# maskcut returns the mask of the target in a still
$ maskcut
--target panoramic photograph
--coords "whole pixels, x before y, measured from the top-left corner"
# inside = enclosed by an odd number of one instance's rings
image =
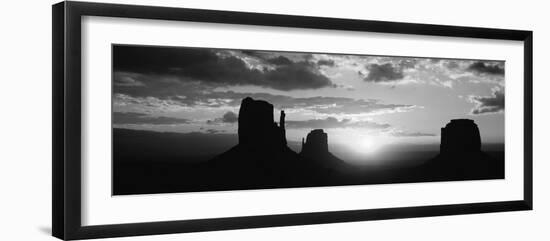
[[[113,44],[112,52],[112,195],[120,195],[309,187],[500,179],[505,178],[505,62],[497,60],[435,58],[424,56],[390,56],[233,49],[131,45]]]

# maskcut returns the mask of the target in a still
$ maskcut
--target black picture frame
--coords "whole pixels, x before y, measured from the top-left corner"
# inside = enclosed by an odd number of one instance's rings
[[[53,141],[52,171],[53,177],[52,214],[53,236],[65,240],[176,233],[280,226],[390,219],[526,210],[531,210],[533,206],[532,177],[532,72],[533,35],[532,31],[451,26],[314,17],[192,9],[64,1],[52,6],[53,42],[52,46],[53,112]],[[324,212],[204,219],[89,226],[82,226],[81,221],[81,85],[81,20],[82,16],[95,16],[218,23],[306,28],[317,29],[360,31],[384,33],[405,34],[522,41],[524,45],[524,172],[523,199],[495,202],[473,203],[359,210],[347,210]]]

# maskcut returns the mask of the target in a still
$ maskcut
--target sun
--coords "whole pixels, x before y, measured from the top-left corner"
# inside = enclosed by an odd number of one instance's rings
[[[373,131],[366,131],[354,129],[355,130],[347,129],[346,130],[334,131],[328,134],[332,136],[332,139],[329,139],[329,143],[335,143],[340,146],[345,147],[346,150],[351,152],[350,154],[356,156],[360,156],[364,157],[377,155],[381,150],[389,141],[382,135]]]
[[[354,144],[355,148],[354,148],[356,152],[366,154],[370,154],[374,153],[378,150],[381,145],[381,143],[368,136],[357,136]]]

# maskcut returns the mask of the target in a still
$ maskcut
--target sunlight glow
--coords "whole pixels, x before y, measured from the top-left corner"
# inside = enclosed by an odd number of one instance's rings
[[[379,148],[381,146],[381,142],[375,140],[371,137],[364,136],[360,135],[362,136],[358,136],[354,139],[356,139],[355,143],[354,148],[358,153],[369,154],[375,153]]]
[[[329,145],[333,145],[343,147],[338,152],[342,150],[346,150],[352,153],[347,153],[353,156],[362,157],[359,159],[369,159],[375,156],[378,156],[384,147],[392,141],[383,134],[378,131],[374,130],[340,129],[334,129],[328,132],[329,138]]]

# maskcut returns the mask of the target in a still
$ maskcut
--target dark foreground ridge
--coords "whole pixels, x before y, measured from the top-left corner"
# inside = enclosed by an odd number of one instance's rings
[[[442,129],[440,152],[437,156],[416,166],[396,166],[391,168],[359,167],[347,164],[329,151],[329,136],[321,129],[312,130],[302,142],[302,151],[298,154],[288,147],[285,126],[285,112],[281,111],[279,123],[274,121],[273,105],[263,100],[257,100],[247,97],[241,103],[238,120],[238,135],[220,134],[214,137],[210,135],[198,133],[178,134],[116,129],[112,132],[114,137],[113,150],[113,191],[114,195],[132,194],[258,189],[350,185],[413,182],[464,180],[504,178],[504,160],[503,152],[489,155],[481,150],[481,141],[478,126],[471,120],[463,119],[453,120]],[[181,154],[186,147],[198,150],[193,156]],[[238,144],[232,147],[225,143],[231,143],[238,138]],[[219,155],[211,156],[218,150]]]

